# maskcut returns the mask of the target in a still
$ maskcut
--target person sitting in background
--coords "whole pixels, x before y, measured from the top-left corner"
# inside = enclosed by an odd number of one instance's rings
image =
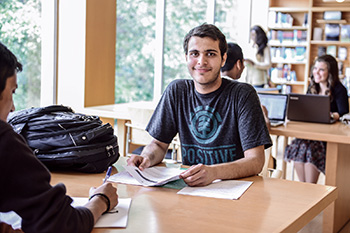
[[[337,121],[343,115],[349,112],[349,106],[347,93],[346,89],[339,80],[338,64],[335,58],[330,55],[324,55],[317,58],[313,67],[310,84],[307,91],[308,94],[327,95],[331,95],[331,117]],[[285,155],[285,160],[288,161],[294,160],[295,167],[299,180],[303,182],[317,183],[320,172],[325,173],[326,146],[326,142],[301,139],[296,139],[286,148]]]
[[[13,99],[13,95],[17,87],[17,72],[22,71],[22,66],[12,52],[0,42],[0,185],[1,189],[0,194],[0,212],[8,212],[13,211],[19,215],[22,219],[22,224],[21,228],[25,233],[56,232],[91,232],[94,225],[99,217],[106,211],[115,207],[118,202],[118,197],[116,188],[110,183],[106,183],[96,188],[91,188],[90,192],[92,199],[83,207],[77,207],[75,208],[71,206],[72,198],[66,195],[66,187],[62,184],[58,184],[52,187],[50,184],[50,174],[48,170],[34,155],[32,151],[21,136],[15,133],[11,126],[6,122],[9,113],[15,110]],[[10,226],[2,222],[0,225],[0,232],[12,230]]]
[[[244,64],[244,58],[243,53],[241,48],[238,44],[230,42],[226,44],[228,45],[227,53],[227,57],[225,65],[221,68],[221,72],[222,76],[226,76],[232,79],[237,80],[240,78],[243,71],[245,67]],[[268,111],[264,105],[260,105],[263,111],[265,122],[268,129],[269,131],[271,127],[270,121],[268,117]],[[274,168],[275,170],[277,162],[275,158],[270,155],[271,161],[271,165],[269,162],[268,167],[270,168]]]
[[[259,26],[257,25],[251,28],[251,39],[253,43],[253,47],[256,51],[255,58],[245,59],[245,61],[247,64],[247,79],[246,77],[247,82],[251,84],[255,87],[262,88],[268,85],[268,71],[271,66],[271,62],[270,49],[268,45],[268,39],[264,30]]]
[[[227,53],[227,57],[225,65],[221,68],[221,72],[222,76],[226,76],[232,79],[237,80],[240,78],[243,71],[245,67],[243,53],[241,48],[238,44],[230,42],[226,44],[228,45]],[[270,121],[268,117],[268,112],[265,106],[261,105],[264,114],[264,118],[267,126],[270,131],[271,124],[270,126]]]
[[[187,67],[192,79],[178,79],[171,82],[166,89],[151,118],[146,129],[153,138],[152,142],[145,147],[141,155],[132,155],[128,161],[128,165],[138,167],[142,170],[155,165],[162,161],[170,143],[175,135],[179,133],[181,144],[182,164],[192,166],[179,176],[190,186],[205,186],[217,179],[233,179],[260,174],[264,164],[264,148],[271,147],[271,140],[266,126],[258,97],[254,88],[250,85],[221,77],[220,68],[225,65],[227,46],[226,38],[215,25],[203,24],[190,30],[185,37],[183,45],[186,57]]]
[[[243,53],[241,48],[238,44],[230,42],[228,43],[227,44],[228,48],[227,49],[227,58],[224,66],[221,68],[221,72],[222,76],[226,76],[231,78],[235,80],[239,79],[245,67]]]

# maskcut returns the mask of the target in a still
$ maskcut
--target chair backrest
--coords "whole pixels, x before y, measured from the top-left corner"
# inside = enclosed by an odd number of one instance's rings
[[[146,127],[155,109],[150,106],[151,107],[139,106],[130,106],[128,109],[130,116],[131,123],[129,125],[131,126],[130,137],[132,143],[135,144],[142,145],[146,145],[150,143],[152,139],[152,138],[145,130]]]
[[[279,178],[283,177],[282,176],[282,172],[281,170],[269,168],[268,166],[270,162],[271,156],[272,147],[265,149],[264,154],[265,152],[265,161],[264,166],[260,174],[258,174],[264,177]]]

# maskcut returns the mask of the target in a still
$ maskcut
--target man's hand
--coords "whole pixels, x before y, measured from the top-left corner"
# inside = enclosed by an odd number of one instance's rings
[[[189,169],[179,175],[184,180],[187,185],[192,186],[205,186],[213,182],[216,178],[215,179],[215,174],[214,167],[209,166],[201,164],[196,165],[192,166]]]
[[[148,157],[145,157],[138,155],[133,154],[127,161],[127,165],[130,166],[135,166],[139,168],[142,171],[146,168],[150,167],[151,163]]]

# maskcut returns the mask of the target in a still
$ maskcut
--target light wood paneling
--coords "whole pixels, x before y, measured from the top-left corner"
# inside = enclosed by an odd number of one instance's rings
[[[115,54],[116,32],[116,0],[86,0],[86,38],[85,85],[85,107],[92,106],[110,104],[114,104],[115,88]]]

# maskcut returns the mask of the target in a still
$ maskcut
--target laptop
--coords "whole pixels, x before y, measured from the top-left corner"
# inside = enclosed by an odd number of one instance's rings
[[[330,96],[326,95],[303,94],[289,93],[289,101],[287,113],[287,119],[295,121],[301,121],[317,123],[326,123],[330,124],[335,122],[335,120],[331,118],[330,113]]]
[[[283,94],[263,93],[258,93],[258,95],[260,99],[261,104],[265,106],[268,112],[268,117],[270,121],[270,125],[275,127],[284,124],[286,116],[286,112],[288,100],[288,95]]]

